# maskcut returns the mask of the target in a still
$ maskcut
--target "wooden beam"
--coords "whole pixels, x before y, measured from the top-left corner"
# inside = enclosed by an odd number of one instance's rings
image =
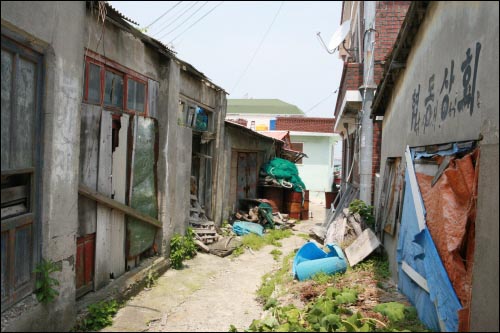
[[[412,192],[413,198],[419,229],[421,232],[426,227],[425,222],[424,209],[415,173],[413,162],[410,151],[409,146],[407,146],[406,149],[405,156],[408,174],[409,174],[410,186]]]
[[[427,280],[416,271],[408,264],[404,260],[402,263],[402,270],[417,284],[428,293],[430,293],[427,282]]]
[[[116,209],[126,214],[158,228],[162,228],[161,222],[132,208],[121,203],[93,190],[88,187],[80,183],[78,193],[97,202],[113,209]]]

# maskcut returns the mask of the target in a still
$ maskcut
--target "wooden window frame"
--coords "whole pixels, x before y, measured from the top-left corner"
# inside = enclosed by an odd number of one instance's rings
[[[6,296],[1,300],[2,310],[10,307],[32,293],[35,288],[36,275],[33,270],[41,258],[41,240],[42,228],[41,224],[42,190],[42,181],[41,172],[43,168],[42,158],[43,154],[43,146],[34,143],[32,149],[32,167],[13,169],[9,168],[1,171],[1,178],[19,175],[25,175],[29,177],[27,195],[27,211],[16,215],[7,217],[1,221],[1,233],[7,233],[6,246],[8,252],[6,260],[7,277]],[[42,106],[44,83],[44,57],[41,51],[28,46],[32,42],[2,26],[1,45],[2,49],[13,54],[15,63],[13,67],[14,75],[11,82],[16,81],[18,61],[22,58],[32,62],[36,65],[34,84],[34,99],[33,134],[34,141],[43,138],[43,113]],[[31,224],[30,242],[28,246],[31,257],[29,265],[30,273],[29,280],[16,287],[15,276],[16,272],[15,251],[16,247],[15,240],[17,230]],[[17,94],[13,84],[10,97],[13,104]]]
[[[107,110],[121,112],[133,115],[138,115],[148,117],[149,113],[148,107],[149,103],[148,96],[148,77],[145,76],[98,54],[90,50],[86,50],[85,63],[85,69],[84,73],[85,77],[84,92],[84,102],[88,104],[98,105]],[[118,107],[104,104],[105,80],[106,71],[122,76],[123,82],[122,107]],[[128,107],[128,80],[131,79],[144,85],[144,111],[137,111]],[[88,100],[89,82],[89,74],[90,68],[89,64],[93,64],[100,67],[100,99],[99,104]]]

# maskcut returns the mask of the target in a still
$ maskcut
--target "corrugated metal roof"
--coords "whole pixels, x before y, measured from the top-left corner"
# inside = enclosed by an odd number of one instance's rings
[[[287,136],[289,132],[287,131],[259,131],[259,133],[276,139],[283,140]]]
[[[109,9],[115,12],[115,14],[122,18],[123,19],[135,25],[139,26],[139,24],[131,19],[125,16],[116,9],[113,7],[111,5],[108,1],[105,1],[106,4]]]
[[[236,128],[253,135],[263,138],[267,140],[271,140],[279,143],[284,144],[284,142],[282,140],[273,138],[262,134],[261,133],[248,128],[244,126],[231,121],[225,120],[225,125],[227,126]]]
[[[282,101],[278,99],[228,99],[227,112],[229,114],[249,114],[290,115],[304,115],[304,112],[296,106]]]

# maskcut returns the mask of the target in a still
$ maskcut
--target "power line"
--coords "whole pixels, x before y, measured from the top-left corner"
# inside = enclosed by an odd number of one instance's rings
[[[153,36],[157,35],[163,31],[174,23],[179,19],[187,12],[192,8],[199,3],[199,1],[195,1],[195,2],[181,13],[174,19],[159,29],[159,31],[153,34]]]
[[[147,26],[144,28],[147,29],[150,27],[159,20],[167,14],[181,3],[184,1],[178,1],[174,6],[169,9],[159,17]]]
[[[238,85],[241,80],[246,73],[253,61],[258,52],[263,44],[275,21],[284,3],[284,1],[282,1],[280,6],[275,15],[270,25],[262,39],[259,45],[255,51],[250,61],[247,65],[245,69],[238,79],[236,83],[231,90],[235,91],[234,90]]]
[[[158,39],[161,39],[165,37],[171,33],[179,28],[192,17],[206,5],[207,5],[209,1],[205,1],[205,3],[203,4],[197,9],[188,17],[183,21],[176,27],[171,30]]]
[[[313,106],[303,113],[306,114],[314,109],[321,104],[327,100],[334,94],[338,91],[338,89],[332,92],[327,96],[321,100]]]
[[[197,23],[200,21],[209,14],[222,4],[225,1],[221,1],[219,4],[214,7],[209,11],[192,24],[188,27],[182,32],[179,34],[173,39],[169,42],[171,43],[179,37],[186,32]]]

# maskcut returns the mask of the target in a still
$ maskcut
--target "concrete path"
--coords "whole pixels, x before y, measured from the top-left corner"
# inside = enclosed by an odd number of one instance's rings
[[[181,270],[170,269],[159,278],[156,286],[148,290],[143,290],[122,308],[115,317],[113,325],[102,330],[103,332],[120,331],[203,332],[227,332],[232,323],[241,332],[250,325],[253,319],[259,319],[262,314],[262,307],[255,299],[255,293],[261,283],[261,277],[266,273],[278,268],[281,264],[274,260],[270,253],[274,246],[267,246],[260,250],[253,252],[246,250],[244,254],[236,258],[227,257],[223,258],[213,255],[200,253],[193,259],[185,262],[185,268]],[[302,222],[295,227],[294,234],[307,233],[311,227],[324,221],[325,211],[324,206],[310,202],[310,209],[314,218]],[[304,238],[293,236],[281,241],[283,245],[280,250],[286,255],[306,242]]]

